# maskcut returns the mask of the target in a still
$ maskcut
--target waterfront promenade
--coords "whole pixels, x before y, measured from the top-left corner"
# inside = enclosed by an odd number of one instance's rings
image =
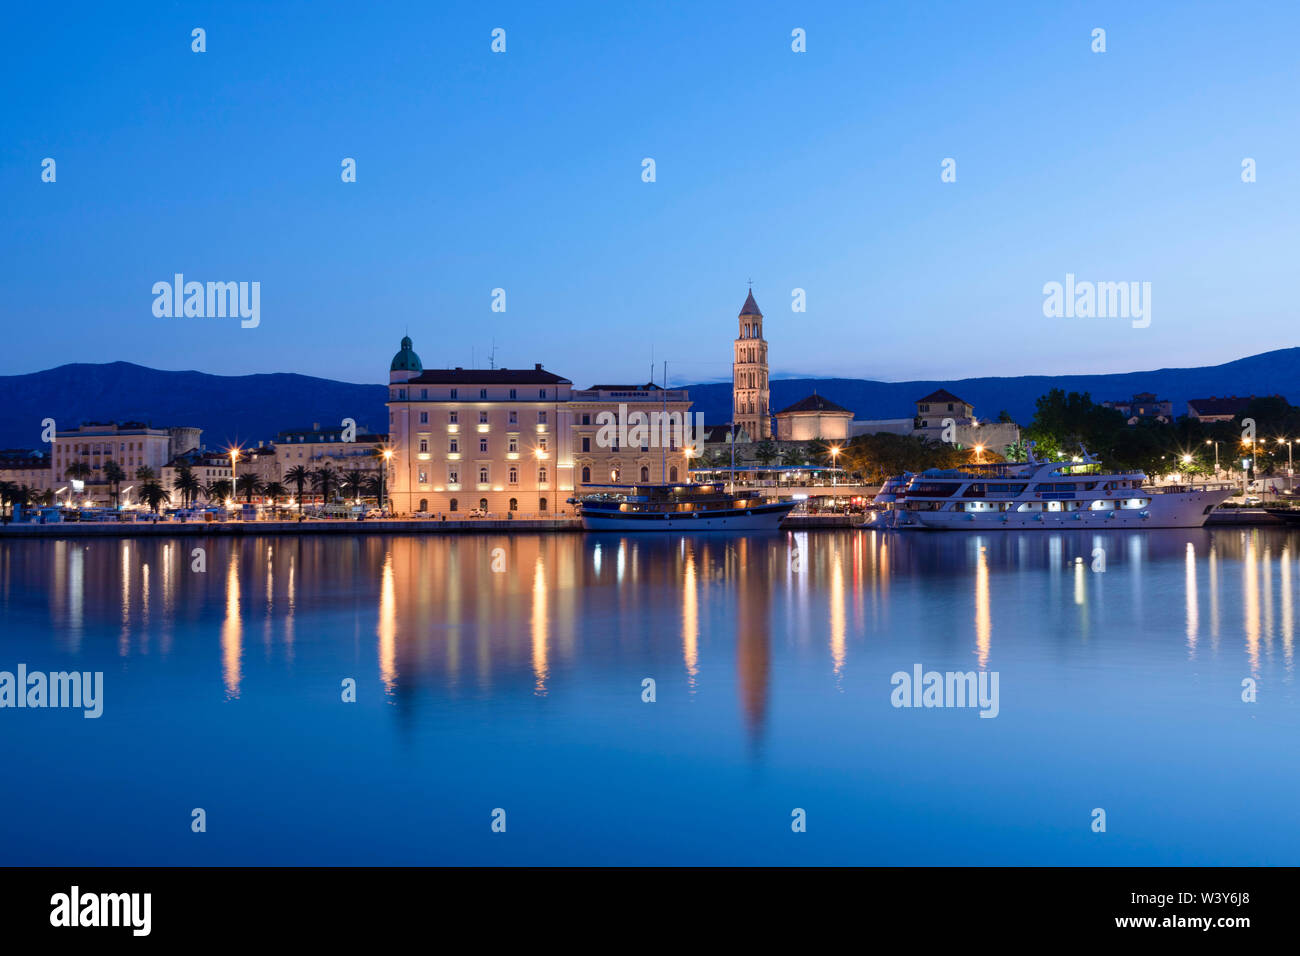
[[[339,519],[292,521],[259,520],[215,522],[97,522],[13,523],[0,526],[0,539],[56,537],[234,537],[276,534],[332,535],[383,534],[444,534],[570,532],[582,531],[581,519],[574,515],[551,518],[522,518],[518,519],[472,518],[443,521],[435,519],[368,519],[363,521]],[[829,530],[863,527],[863,516],[858,514],[795,514],[786,518],[780,529],[786,531]],[[1257,509],[1218,509],[1208,517],[1205,527],[1282,525],[1281,519]]]

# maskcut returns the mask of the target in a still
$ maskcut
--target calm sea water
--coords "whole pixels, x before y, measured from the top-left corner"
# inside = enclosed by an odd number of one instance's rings
[[[97,721],[74,710],[0,709],[0,862],[7,864],[493,864],[497,863],[1294,864],[1299,859],[1300,703],[1294,676],[1295,594],[1300,533],[1231,529],[1118,533],[897,534],[830,532],[745,537],[598,535],[0,541],[0,669],[104,671],[104,713]],[[924,670],[998,672],[1000,712],[991,720],[968,708],[893,708],[891,674]],[[206,572],[191,570],[193,547],[206,548]],[[191,832],[192,809],[206,811],[207,832]],[[1093,808],[1106,810],[1106,833],[1092,832]],[[791,832],[794,808],[806,811],[807,832]],[[505,810],[506,833],[491,832],[493,809]],[[356,703],[341,700],[344,679],[356,680]],[[655,680],[656,702],[643,702],[643,679]],[[1245,679],[1255,680],[1257,701],[1242,702]]]

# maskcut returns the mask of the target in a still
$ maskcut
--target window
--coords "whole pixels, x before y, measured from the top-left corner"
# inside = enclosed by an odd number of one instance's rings
[[[581,425],[591,425],[590,414],[583,414],[581,418]]]
[[[647,466],[642,466],[640,470],[640,480],[643,482],[649,482],[649,470]]]
[[[479,501],[479,510],[486,512],[488,508],[488,500],[482,497]]]
[[[449,502],[449,511],[454,512],[458,511],[458,498],[451,498]]]
[[[539,389],[539,398],[544,399],[547,397],[545,389]]]
[[[582,452],[590,452],[590,437],[582,437]]]
[[[489,482],[489,470],[487,466],[481,466],[479,469],[479,482],[485,484]]]
[[[427,469],[419,469],[418,474],[418,483],[423,485],[428,483]]]
[[[517,436],[511,436],[508,441],[508,451],[511,453],[518,453],[518,440]]]
[[[488,424],[488,413],[485,411],[480,411],[479,416],[479,424]]]
[[[547,470],[544,466],[539,468],[538,475],[538,480],[541,484],[547,482]]]
[[[612,468],[610,472],[610,478],[612,482],[619,482],[620,470],[617,468]]]
[[[487,399],[487,389],[480,389],[480,399]]]
[[[428,396],[428,388],[421,388],[421,400],[427,400]]]
[[[422,498],[419,503],[419,511],[422,513],[426,513],[428,510],[428,499]]]
[[[545,424],[547,421],[547,414],[544,410],[538,412],[538,424]]]
[[[449,412],[449,424],[458,424],[458,412],[453,410]]]
[[[539,449],[542,453],[546,453],[548,450],[548,441],[546,436],[539,437]]]
[[[509,424],[517,424],[517,411],[513,410],[509,412]]]
[[[428,452],[428,439],[419,439],[419,452],[424,453]]]
[[[458,444],[458,439],[452,438],[449,442],[449,453],[455,454],[459,453]]]
[[[509,501],[508,507],[510,511],[518,511],[518,502],[517,498],[511,497]]]
[[[539,511],[544,512],[548,510],[548,503],[546,497],[541,497],[543,498],[539,498]]]
[[[672,466],[669,473],[670,477],[669,478],[670,482],[674,482],[674,483],[678,481],[678,470],[676,466]]]
[[[508,480],[510,484],[518,484],[518,470],[516,466],[510,466],[508,474]]]
[[[513,388],[509,390],[509,398],[514,401],[517,397],[517,390]],[[510,510],[514,510],[513,508]]]
[[[450,389],[450,397],[453,401],[458,398],[458,389],[452,388],[454,389]]]
[[[584,466],[582,469],[582,482],[585,484],[590,483],[591,479],[591,470],[589,466]]]
[[[449,484],[459,484],[458,468],[453,466],[448,471],[448,480]]]
[[[482,453],[486,453],[488,450],[488,439],[482,437],[479,442],[479,451]]]
[[[419,414],[419,424],[428,424],[428,412],[422,410]]]

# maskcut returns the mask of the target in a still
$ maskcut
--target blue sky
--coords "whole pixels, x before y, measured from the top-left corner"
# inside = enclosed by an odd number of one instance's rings
[[[1294,281],[1300,151],[1296,121],[1296,3],[834,3],[334,4],[160,4],[150,9],[80,4],[12,8],[0,44],[5,108],[0,113],[0,301],[5,339],[0,375],[32,371],[69,361],[124,361],[221,373],[293,371],[352,381],[383,381],[399,339],[408,329],[426,366],[485,364],[495,338],[497,366],[543,364],[580,384],[646,378],[652,353],[676,382],[724,380],[748,277],[764,312],[774,376],[819,375],[886,379],[1113,371],[1209,363],[1297,344]],[[261,282],[261,323],[154,317],[151,286],[179,272],[194,280]],[[1042,286],[1070,272],[1085,280],[1152,282],[1152,321],[1044,318]],[[340,181],[342,158],[357,159],[357,183]],[[207,30],[207,53],[190,51],[192,28]],[[1242,158],[1256,159],[1258,182],[1241,182]],[[807,312],[791,312],[791,289],[806,289]],[[956,159],[957,182],[940,182],[940,162]],[[41,183],[43,158],[57,160],[57,182]],[[494,27],[506,29],[506,53],[489,50]],[[791,52],[793,28],[806,30],[807,53]],[[1093,28],[1106,29],[1106,53],[1091,52]],[[655,159],[657,181],[642,182],[642,158]],[[496,287],[506,289],[507,312],[490,311]]]

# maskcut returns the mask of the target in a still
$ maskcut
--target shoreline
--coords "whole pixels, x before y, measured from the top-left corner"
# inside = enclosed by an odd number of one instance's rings
[[[571,516],[550,519],[471,519],[445,522],[427,519],[394,519],[287,521],[171,522],[63,522],[48,524],[11,524],[0,526],[0,540],[15,539],[73,537],[234,537],[268,535],[447,534],[565,532],[584,532],[580,518]],[[1212,513],[1202,527],[1285,527],[1286,522],[1261,510],[1231,509]],[[837,530],[865,529],[858,515],[809,516],[787,517],[780,531]]]

